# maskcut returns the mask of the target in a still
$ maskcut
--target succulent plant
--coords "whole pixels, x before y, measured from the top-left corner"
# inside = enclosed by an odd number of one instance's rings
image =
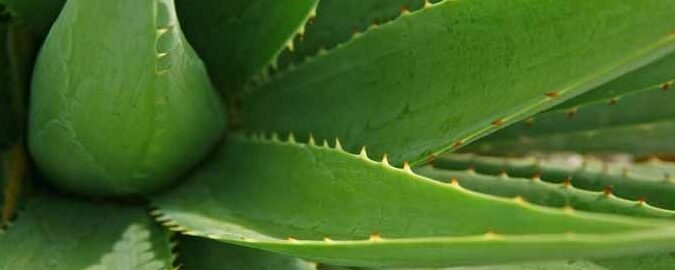
[[[403,269],[669,269],[675,262],[675,140],[675,97],[671,90],[675,76],[675,3],[671,0],[436,0],[233,0],[229,1],[149,0],[0,0],[0,235],[0,269]]]

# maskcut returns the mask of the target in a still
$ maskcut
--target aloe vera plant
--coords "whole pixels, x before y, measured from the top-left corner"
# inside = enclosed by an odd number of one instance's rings
[[[675,2],[668,0],[463,0],[288,0],[197,0],[68,0],[64,1],[0,0],[0,269],[437,269],[669,269],[675,262],[675,163],[675,97],[672,90],[675,71]]]

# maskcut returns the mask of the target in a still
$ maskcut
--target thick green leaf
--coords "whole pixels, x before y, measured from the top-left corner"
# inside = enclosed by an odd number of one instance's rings
[[[584,152],[625,152],[638,154],[667,153],[673,153],[673,148],[675,144],[669,143],[668,137],[675,136],[669,123],[663,128],[664,123],[675,121],[675,91],[664,91],[662,85],[655,85],[649,89],[621,96],[609,101],[602,100],[598,102],[587,103],[566,111],[555,110],[541,114],[531,118],[527,121],[508,127],[481,140],[462,150],[467,152],[496,153],[518,153],[538,151],[555,151],[566,150]],[[638,137],[642,140],[633,140]]]
[[[506,158],[494,158],[469,155],[447,155],[436,160],[434,164],[440,168],[458,170],[470,168],[478,172],[489,174],[507,173],[509,175],[519,177],[536,177],[548,182],[560,183],[569,180],[572,185],[579,188],[596,191],[610,191],[617,196],[631,200],[643,200],[655,206],[668,209],[675,209],[675,185],[672,180],[672,175],[675,175],[675,167],[624,164],[614,165],[591,160],[582,161],[578,159],[573,159],[569,161],[553,160],[549,161],[541,160]]]
[[[63,188],[82,193],[102,195],[127,195],[153,191],[162,188],[199,162],[221,136],[225,126],[225,112],[220,97],[212,87],[203,64],[182,34],[172,0],[139,1],[135,0],[69,0],[53,27],[42,48],[36,64],[32,82],[28,142],[37,165],[49,180]]]
[[[308,24],[305,32],[296,43],[294,51],[283,54],[281,59],[282,65],[291,62],[297,64],[301,63],[308,57],[316,55],[323,49],[330,49],[340,43],[348,41],[354,34],[363,31],[372,24],[381,24],[391,20],[399,16],[403,10],[412,11],[424,7],[424,0],[372,0],[368,1],[356,0],[321,0],[317,9],[317,16]]]
[[[366,144],[377,158],[388,152],[393,164],[401,164],[406,160],[415,163],[426,160],[430,156],[474,140],[500,128],[583,92],[670,52],[673,47],[675,23],[672,19],[675,3],[669,0],[658,0],[645,3],[626,0],[572,1],[540,0],[475,0],[471,1],[444,1],[402,16],[391,22],[370,30],[347,43],[299,67],[280,74],[243,99],[241,115],[244,130],[293,132],[304,137],[311,133],[320,138],[341,137],[348,151],[355,151]]]
[[[671,249],[675,231],[660,228],[665,222],[567,211],[536,206],[523,202],[484,195],[415,175],[408,169],[397,169],[387,163],[368,160],[365,151],[360,155],[349,154],[342,150],[308,144],[286,143],[275,140],[237,138],[230,142],[209,162],[202,167],[181,186],[154,200],[159,221],[186,234],[211,238],[235,244],[265,249],[319,262],[358,266],[439,266],[587,257],[599,257]]]
[[[46,269],[53,270],[62,269],[66,270],[89,269],[123,270],[134,269],[166,269],[165,265],[171,265],[170,257],[160,256],[162,248],[153,244],[161,241],[152,239],[165,236],[160,227],[149,219],[144,211],[138,208],[81,202],[45,195],[31,200],[20,214],[17,220],[0,239],[0,269],[26,269],[37,270]]]
[[[183,237],[180,241],[179,249],[182,260],[182,265],[181,269],[188,270],[284,270],[316,270],[316,264],[306,262],[302,260],[260,250],[231,245],[216,241],[202,238],[190,237]]]
[[[570,111],[553,111],[534,116],[531,120],[508,127],[483,139],[488,142],[507,140],[524,140],[535,139],[541,136],[557,136],[564,133],[570,133],[586,131],[599,131],[610,128],[652,123],[662,121],[675,120],[675,106],[671,105],[675,103],[675,91],[662,91],[659,85],[648,91],[644,91],[624,96],[610,102],[603,101],[580,106]],[[480,147],[479,141],[476,146]]]
[[[560,208],[565,206],[569,210],[579,209],[578,210],[637,216],[666,218],[671,219],[675,218],[675,211],[667,210],[650,206],[643,202],[625,200],[600,191],[595,192],[576,188],[568,182],[557,184],[542,181],[538,178],[530,179],[510,177],[504,173],[499,176],[495,176],[483,174],[477,174],[472,171],[460,171],[439,169],[427,166],[416,169],[417,173],[436,180],[447,182],[456,181],[464,188],[474,191],[509,198],[520,197],[527,201],[535,204]]]
[[[614,98],[618,98],[632,92],[639,91],[656,87],[666,90],[672,87],[672,84],[675,78],[675,53],[671,53],[661,59],[609,82],[580,96],[569,100],[555,107],[551,110],[562,110],[571,109],[583,104],[600,101],[610,102]]]
[[[0,0],[0,4],[4,4],[14,19],[25,24],[30,30],[40,36],[45,36],[60,11],[66,0]]]
[[[666,121],[596,130],[592,130],[515,140],[507,140],[482,143],[470,148],[473,152],[495,154],[518,154],[536,152],[574,151],[579,153],[596,154],[614,154],[629,153],[640,157],[653,156],[672,156],[675,152],[675,146],[672,141],[675,134],[675,120]]]
[[[264,69],[275,64],[280,53],[287,47],[293,47],[293,39],[296,34],[304,32],[304,26],[308,19],[314,15],[318,0],[299,0],[289,1],[267,0],[230,0],[225,3],[220,0],[211,0],[195,2],[191,0],[177,0],[176,3],[181,22],[188,38],[205,61],[212,79],[218,87],[229,92],[237,90],[253,77],[264,73]]]
[[[537,152],[573,151],[578,153],[595,154],[618,154],[627,153],[642,157],[656,155],[670,156],[675,154],[675,145],[672,140],[675,135],[675,119],[607,128],[592,129],[580,131],[538,136],[534,137],[525,136],[509,140],[487,140],[483,142],[478,142],[474,145],[467,147],[464,151],[487,154],[519,154]],[[672,109],[672,104],[667,106]]]

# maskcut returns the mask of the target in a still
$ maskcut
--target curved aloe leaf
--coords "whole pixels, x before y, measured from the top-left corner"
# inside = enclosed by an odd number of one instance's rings
[[[670,229],[660,229],[666,222],[567,211],[540,207],[521,201],[483,195],[415,175],[409,168],[397,169],[387,163],[371,161],[364,152],[356,156],[339,149],[291,142],[280,142],[276,140],[237,138],[231,142],[181,186],[164,195],[153,199],[159,221],[186,234],[205,237],[240,245],[270,250],[314,261],[359,266],[438,266],[554,259],[628,254],[675,248]]]
[[[172,263],[171,259],[160,255],[165,253],[157,250],[164,249],[153,244],[161,241],[154,238],[166,236],[160,227],[151,221],[142,209],[81,202],[43,195],[29,201],[17,220],[0,238],[0,269],[11,269],[52,270],[91,269],[124,270],[128,269],[151,270],[167,269]]]
[[[537,178],[532,179],[518,178],[511,177],[503,173],[499,176],[477,174],[472,171],[461,171],[445,170],[427,166],[416,169],[416,172],[430,178],[445,182],[456,181],[463,187],[473,191],[509,198],[520,197],[529,202],[540,205],[560,208],[565,207],[569,210],[577,209],[585,211],[647,217],[667,218],[671,219],[675,218],[675,211],[662,209],[651,206],[641,201],[631,201],[615,197],[611,193],[588,191],[574,187],[569,181],[558,184],[544,182]]]
[[[292,131],[306,137],[310,132],[319,138],[340,137],[349,151],[357,151],[361,144],[367,144],[377,158],[387,152],[394,165],[409,161],[415,164],[443,151],[455,148],[583,92],[664,55],[672,50],[675,38],[671,33],[675,26],[672,16],[675,3],[668,0],[652,1],[648,4],[625,0],[573,1],[506,0],[502,1],[475,0],[471,1],[444,1],[399,17],[395,20],[370,30],[333,50],[299,67],[280,74],[244,98],[241,115],[243,129],[255,131]]]
[[[231,245],[203,238],[189,237],[183,237],[180,241],[180,256],[182,259],[181,269],[188,270],[238,270],[242,269],[251,270],[316,270],[316,264],[310,263],[302,260],[260,250]]]
[[[277,58],[286,47],[293,49],[293,38],[304,31],[304,26],[308,19],[314,15],[318,0],[299,0],[289,1],[267,0],[231,0],[225,3],[219,0],[211,0],[195,2],[190,0],[177,0],[176,4],[180,15],[181,22],[190,41],[203,58],[216,85],[223,90],[230,92],[238,90],[246,83],[254,77],[264,74],[264,69],[276,64]]]
[[[664,124],[675,121],[675,109],[672,105],[675,101],[675,91],[663,91],[662,85],[656,85],[647,90],[620,96],[610,100],[584,104],[566,111],[555,110],[532,117],[528,121],[511,126],[489,136],[464,149],[469,152],[500,153],[519,153],[535,151],[556,151],[565,150],[583,152],[623,152],[638,154],[652,154],[673,153],[673,144],[669,143],[668,137],[675,135],[672,131],[672,124]],[[633,140],[638,137],[642,140]]]
[[[619,97],[609,102],[603,101],[580,106],[572,110],[547,112],[533,117],[528,121],[508,127],[484,139],[487,143],[508,140],[527,140],[550,136],[561,136],[561,134],[587,131],[599,131],[616,127],[630,126],[671,120],[675,120],[675,106],[671,106],[675,101],[675,91],[662,91],[660,86],[655,86],[650,90]],[[480,147],[481,142],[476,142],[476,147]]]
[[[556,106],[551,110],[564,110],[571,109],[584,104],[601,101],[611,102],[611,100],[625,95],[632,92],[640,91],[657,87],[663,90],[667,90],[671,88],[675,77],[675,53],[672,53],[652,63],[609,82],[580,96],[576,97]]]
[[[70,0],[54,25],[38,57],[32,83],[29,140],[29,147],[38,166],[51,181],[64,188],[90,194],[109,195],[128,195],[157,190],[176,178],[200,160],[220,137],[225,125],[225,112],[219,96],[213,89],[202,63],[185,39],[178,23],[172,0],[145,1],[129,0]]]
[[[578,153],[595,154],[618,154],[629,153],[640,157],[651,156],[672,156],[675,152],[675,146],[672,139],[675,135],[675,119],[605,128],[600,128],[566,133],[545,135],[533,137],[523,136],[516,139],[506,140],[489,140],[478,142],[474,145],[467,147],[465,151],[487,154],[517,154],[537,152],[573,151]]]
[[[478,172],[489,174],[507,173],[509,175],[519,177],[536,177],[548,182],[561,183],[569,179],[571,185],[579,188],[596,191],[609,191],[619,197],[631,200],[641,200],[658,207],[669,209],[675,209],[675,183],[673,183],[672,178],[674,168],[662,168],[646,165],[625,165],[615,166],[590,160],[584,162],[578,161],[571,163],[540,160],[505,158],[494,158],[469,155],[447,155],[434,161],[436,167],[457,170],[470,168]]]
[[[368,1],[354,0],[321,0],[317,9],[317,16],[307,26],[305,32],[296,44],[294,51],[282,55],[281,63],[302,63],[306,58],[319,54],[320,50],[330,49],[340,43],[345,42],[352,38],[353,34],[363,31],[372,24],[381,24],[391,20],[399,16],[403,11],[413,11],[423,7],[425,2],[422,0],[372,0]]]
[[[23,23],[33,32],[40,36],[45,36],[53,23],[66,0],[0,0],[0,5],[5,5],[9,13],[17,20]]]

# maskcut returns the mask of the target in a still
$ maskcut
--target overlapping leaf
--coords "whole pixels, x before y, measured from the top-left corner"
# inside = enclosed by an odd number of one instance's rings
[[[348,151],[356,151],[364,143],[378,158],[387,152],[393,163],[400,164],[407,160],[416,163],[445,150],[465,144],[500,128],[583,92],[667,53],[672,49],[675,35],[670,34],[675,27],[671,14],[675,7],[675,3],[667,0],[652,1],[648,4],[631,1],[552,1],[514,0],[500,1],[479,0],[475,1],[444,1],[414,12],[403,15],[391,22],[370,30],[347,43],[297,68],[281,74],[244,98],[241,115],[243,129],[257,131],[293,131],[305,138],[310,132],[319,138],[341,137]]]
[[[523,137],[512,140],[500,140],[480,142],[465,151],[489,154],[517,154],[539,152],[571,151],[580,153],[601,154],[615,154],[628,153],[642,157],[655,155],[672,156],[675,152],[675,146],[672,139],[675,134],[675,120],[663,121],[608,128],[595,129],[536,137]]]
[[[368,27],[374,24],[382,24],[399,16],[401,12],[418,10],[424,6],[425,1],[421,0],[372,0],[368,1],[354,0],[321,0],[317,9],[317,16],[309,23],[305,32],[296,44],[294,51],[284,54],[281,60],[283,64],[292,63],[299,64],[305,61],[309,57],[319,54],[321,50],[330,49],[340,43],[348,41],[355,33],[363,31]]]
[[[46,195],[30,200],[17,220],[0,239],[0,269],[29,269],[33,270],[48,269],[52,270],[61,269],[67,270],[78,269],[125,269],[167,269],[173,262],[157,244],[163,241],[155,238],[166,236],[157,225],[151,221],[143,210],[138,208],[81,202]]]
[[[480,152],[496,154],[513,153],[526,153],[534,151],[574,151],[586,153],[611,153],[622,152],[642,155],[675,153],[674,145],[669,138],[675,135],[675,109],[672,105],[675,101],[675,92],[669,90],[669,82],[653,85],[652,87],[614,98],[583,104],[568,110],[554,110],[536,116],[524,122],[514,125],[489,136],[463,150],[470,152]],[[628,76],[634,78],[633,82],[640,83],[640,79],[648,80],[653,73],[645,72],[640,76]]]
[[[672,53],[652,63],[609,82],[580,96],[569,100],[555,107],[551,110],[563,110],[575,108],[580,105],[600,101],[610,102],[612,99],[616,99],[627,94],[657,87],[663,90],[668,90],[675,79],[675,53]]]
[[[641,201],[631,201],[615,197],[610,192],[598,191],[594,192],[576,188],[569,181],[558,184],[544,182],[537,178],[530,179],[511,177],[504,173],[499,176],[477,174],[472,171],[463,171],[445,170],[427,166],[415,170],[420,174],[433,179],[446,182],[456,181],[463,187],[473,191],[509,198],[515,198],[519,197],[529,202],[541,205],[561,208],[566,207],[569,211],[578,210],[638,216],[666,218],[671,219],[675,218],[675,211],[668,210],[652,207]]]
[[[230,142],[208,163],[187,180],[185,184],[154,200],[159,220],[176,230],[192,235],[206,237],[240,245],[270,250],[314,261],[359,266],[439,266],[555,259],[594,256],[607,256],[671,249],[671,231],[658,221],[637,219],[543,208],[520,201],[482,195],[415,175],[408,169],[397,169],[384,162],[371,161],[364,154],[352,155],[341,150],[309,144],[285,143],[276,140],[238,138]]]
[[[207,65],[212,79],[217,86],[229,92],[235,91],[255,76],[261,75],[264,69],[269,67],[275,63],[279,54],[288,46],[292,46],[292,42],[295,35],[303,31],[305,23],[314,13],[318,0],[279,1],[275,0],[241,0],[229,1],[225,4],[218,0],[212,0],[195,2],[190,0],[177,0],[176,3],[181,22],[189,41],[193,45]]]
[[[544,160],[505,158],[495,158],[466,155],[447,155],[435,161],[435,165],[442,168],[458,170],[470,168],[482,173],[493,174],[507,173],[509,175],[519,177],[536,177],[548,182],[561,183],[567,181],[576,187],[594,191],[603,191],[607,190],[620,197],[632,200],[642,200],[659,207],[669,209],[675,209],[675,199],[672,195],[675,191],[675,185],[672,180],[675,170],[674,166],[634,165],[610,165],[606,163],[590,160],[583,161],[575,159],[571,161],[559,160],[548,161]]]

